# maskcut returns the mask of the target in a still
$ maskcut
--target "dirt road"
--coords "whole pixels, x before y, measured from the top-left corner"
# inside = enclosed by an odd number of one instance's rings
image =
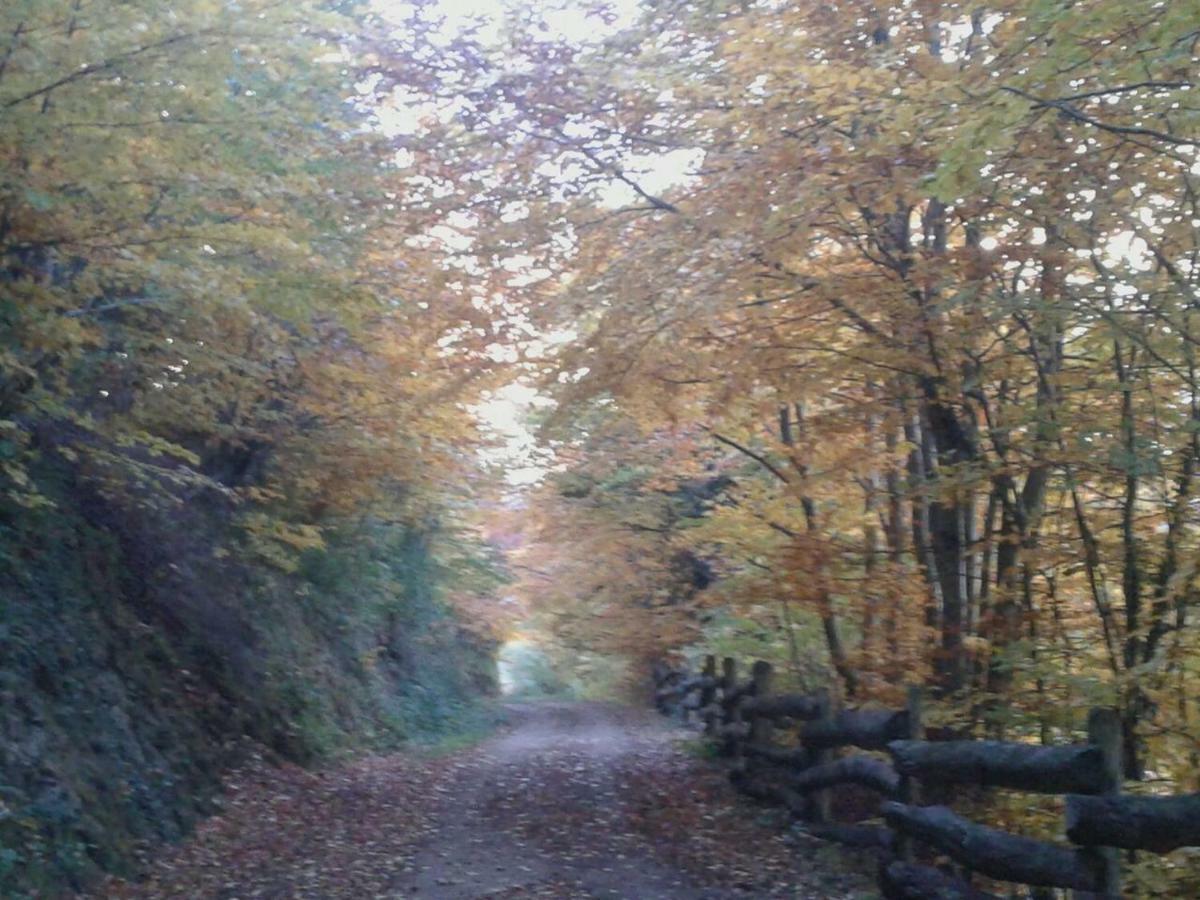
[[[751,852],[743,856],[736,847],[725,846],[711,826],[723,810],[709,806],[686,776],[700,761],[681,755],[668,725],[651,714],[601,705],[547,703],[509,708],[514,728],[475,751],[439,807],[434,829],[396,886],[402,896],[467,900],[518,897],[589,898],[638,898],[644,900],[701,900],[773,896],[804,897],[868,896],[867,883],[793,864],[797,848],[782,843],[777,829],[761,828]]]
[[[729,898],[865,898],[874,896],[868,861],[856,861],[815,841],[789,836],[776,814],[736,798],[720,766],[693,754],[699,744],[653,713],[591,703],[539,703],[505,707],[509,724],[483,744],[448,757],[422,758],[400,753],[361,759],[320,772],[258,764],[231,777],[224,812],[203,822],[189,841],[175,848],[156,848],[141,880],[110,881],[98,895],[113,898],[207,898],[223,900],[258,898],[404,898],[450,900],[526,898],[664,900],[725,900]]]

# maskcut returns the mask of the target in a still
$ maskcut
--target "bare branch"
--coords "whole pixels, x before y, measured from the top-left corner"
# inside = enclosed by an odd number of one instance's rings
[[[1085,114],[1065,100],[1040,98],[1017,88],[1005,86],[1001,90],[1014,94],[1032,102],[1035,108],[1048,108],[1057,110],[1069,118],[1114,134],[1148,137],[1167,143],[1180,146],[1200,146],[1200,141],[1179,137],[1154,129],[1142,127],[1116,125],[1102,122]]]
[[[762,455],[755,452],[734,440],[725,436],[706,426],[701,427],[717,441],[751,458],[765,468],[786,485],[791,482],[787,475]]]

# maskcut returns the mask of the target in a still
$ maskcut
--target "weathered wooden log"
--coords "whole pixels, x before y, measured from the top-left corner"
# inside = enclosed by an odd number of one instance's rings
[[[744,771],[734,769],[729,772],[729,779],[732,785],[740,792],[755,799],[766,801],[772,801],[777,799],[776,786],[770,783],[766,779],[749,774]]]
[[[1094,708],[1089,711],[1087,724],[1088,742],[1100,750],[1103,758],[1100,768],[1105,773],[1106,789],[1102,792],[1106,796],[1115,796],[1121,794],[1124,772],[1124,726],[1121,712],[1112,708]],[[1119,850],[1114,847],[1094,847],[1089,849],[1097,859],[1101,868],[1101,889],[1091,894],[1076,892],[1076,900],[1118,900],[1123,895],[1121,858]]]
[[[735,704],[726,704],[723,699],[737,684],[737,661],[731,657],[724,657],[722,661],[722,673],[719,686],[721,691],[721,697],[717,701],[721,711],[719,715],[717,729],[719,751],[722,756],[736,759],[736,752],[737,744],[740,738],[725,733],[723,729],[728,725],[740,720]]]
[[[735,770],[729,772],[730,783],[740,792],[755,799],[772,804],[785,806],[797,813],[804,805],[803,798],[776,780],[758,773]]]
[[[702,674],[705,676],[705,684],[701,687],[699,695],[698,713],[704,726],[704,733],[710,737],[714,737],[719,722],[720,714],[715,702],[718,683],[716,657],[710,654],[705,657],[705,662]]]
[[[812,823],[826,823],[831,820],[832,794],[828,789],[814,791],[808,795],[810,799],[806,817]],[[829,726],[835,721],[835,713],[832,694],[828,688],[820,688],[815,695],[818,703],[819,713],[817,724]],[[810,753],[810,761],[812,766],[820,766],[833,762],[833,751],[827,747],[805,745]]]
[[[686,697],[686,693],[683,689],[683,684],[686,677],[686,672],[672,672],[667,674],[666,680],[659,689],[654,691],[654,705],[662,715],[669,715],[683,712],[680,702]]]
[[[1103,862],[1095,853],[1059,846],[1048,842],[1013,835],[972,822],[941,806],[919,807],[887,801],[880,808],[889,826],[926,843],[972,869],[993,878],[1032,885],[1070,888],[1087,891],[1096,891],[1102,889],[1104,874]]]
[[[677,683],[668,683],[666,686],[658,688],[655,693],[656,700],[669,700],[674,698],[681,693],[678,687]]]
[[[733,706],[736,703],[752,696],[754,687],[752,680],[726,689],[721,701],[724,706],[728,708]]]
[[[923,707],[924,707],[924,694],[921,686],[909,684],[906,691],[907,730],[901,739],[918,741],[925,738]],[[895,799],[904,804],[915,805],[919,802],[920,788],[917,778],[901,773]],[[911,836],[902,833],[897,835],[896,844],[896,856],[899,861],[909,863],[915,862],[916,856],[914,842]]]
[[[741,699],[735,701],[729,709],[727,720],[728,724],[724,728],[724,735],[728,743],[732,770],[736,773],[745,771],[747,767],[747,758],[745,754],[745,747],[746,739],[750,733],[750,723],[743,720],[741,709]]]
[[[723,708],[719,702],[713,702],[706,706],[700,707],[696,712],[702,717],[714,717],[718,722],[723,714]]]
[[[653,663],[651,667],[651,672],[652,680],[656,683],[661,682],[666,676],[670,670],[668,666],[660,660]]]
[[[1200,846],[1200,793],[1168,797],[1144,797],[1125,795],[1092,796],[1068,795],[1066,809],[1066,835],[1072,841],[1083,846],[1105,846],[1165,853],[1182,847]]]
[[[796,818],[803,818],[807,813],[809,805],[807,798],[785,786],[777,788],[777,793],[780,800],[788,809],[792,816]]]
[[[764,697],[758,696],[748,699],[742,708],[746,715],[771,719],[789,718],[807,720],[817,719],[820,715],[820,707],[818,698],[806,695],[792,694],[785,694]]]
[[[754,699],[768,698],[772,690],[773,678],[773,668],[768,662],[760,660],[755,662],[752,667],[752,677],[754,688],[754,695],[742,704],[743,717],[750,720],[750,742],[760,747],[769,747],[772,741],[773,733],[772,719],[747,714],[747,707]]]
[[[885,762],[863,756],[849,756],[800,772],[789,780],[789,786],[798,791],[807,792],[846,783],[858,784],[880,792],[891,799],[897,795],[900,784],[900,775]]]
[[[800,731],[801,738],[807,746],[815,748],[828,748],[847,745],[857,746],[863,749],[884,749],[889,742],[903,738],[908,730],[908,712],[887,710],[840,711],[828,719],[805,724]]]
[[[752,740],[746,746],[745,751],[747,755],[767,761],[778,766],[789,768],[803,768],[807,763],[810,754],[802,748],[785,748],[762,744]]]
[[[965,783],[1051,794],[1073,793],[1080,794],[1102,793],[1107,787],[1101,748],[1091,745],[1051,747],[1000,741],[957,741],[933,742],[897,740],[886,745],[897,771],[904,775],[935,779],[942,783]]]
[[[718,727],[718,735],[726,738],[730,738],[738,740],[743,740],[750,735],[750,723],[739,721],[734,721]]]
[[[671,697],[668,688],[677,681],[683,675],[660,660],[653,664],[651,673],[654,685],[654,705],[659,712],[665,714],[669,712],[669,701]]]
[[[670,678],[684,674],[681,670],[675,668],[663,660],[658,660],[652,664],[651,671],[653,681],[657,685],[662,683]]]
[[[721,674],[718,685],[722,690],[727,691],[731,690],[736,684],[736,677],[737,667],[736,660],[731,657],[724,657],[721,662]]]
[[[669,698],[686,695],[694,691],[715,687],[718,681],[715,677],[701,675],[683,678],[667,684],[656,691],[656,697]]]
[[[860,848],[891,851],[893,847],[894,835],[890,829],[880,826],[843,824],[823,824],[815,823],[804,826],[804,832],[820,839]]]
[[[1000,900],[996,895],[980,891],[966,882],[933,868],[907,862],[897,861],[889,864],[881,872],[880,886],[884,897],[888,900]]]

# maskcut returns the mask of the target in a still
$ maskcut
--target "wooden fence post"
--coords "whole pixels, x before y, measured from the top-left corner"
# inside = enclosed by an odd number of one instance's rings
[[[812,793],[808,808],[810,821],[821,824],[829,822],[831,811],[831,791],[827,787]],[[819,722],[832,723],[834,716],[832,697],[829,688],[819,688],[815,695],[820,711]],[[832,761],[833,753],[832,749],[820,749],[810,752],[810,765],[815,766],[827,764]]]
[[[737,666],[735,658],[725,657],[722,661],[722,675],[721,679],[722,701],[721,700],[722,714],[720,721],[721,726],[733,724],[734,714],[734,709],[727,701],[731,693],[736,687]],[[724,734],[719,741],[720,753],[724,756],[733,756],[734,740],[730,735]]]
[[[656,660],[652,666],[652,674],[654,693],[653,701],[656,709],[660,714],[666,714],[666,706],[665,699],[660,696],[659,692],[663,687],[669,671],[668,668],[662,660]]]
[[[742,705],[745,697],[738,697],[733,703],[729,713],[729,722],[732,727],[729,738],[730,742],[731,768],[732,772],[736,774],[743,773],[746,768],[745,745],[746,740],[740,733],[740,728],[743,723]]]
[[[725,696],[735,688],[736,684],[736,660],[731,657],[723,658],[721,667],[722,671],[720,682],[720,686]]]
[[[910,740],[922,740],[924,736],[922,700],[922,691],[919,686],[910,685],[907,690],[907,731],[906,738]],[[918,802],[918,786],[914,776],[901,775],[897,797],[901,803],[914,804]],[[895,845],[896,854],[903,862],[914,862],[915,854],[912,838],[902,833],[897,833]]]
[[[1116,710],[1092,708],[1087,721],[1088,745],[1036,746],[1013,741],[998,744],[967,740],[928,742],[924,740],[922,687],[908,685],[906,709],[837,711],[830,688],[810,696],[796,694],[773,695],[773,669],[765,660],[754,663],[749,684],[737,684],[737,664],[731,656],[721,660],[722,677],[716,679],[716,658],[708,655],[699,678],[656,664],[651,671],[664,699],[679,696],[684,687],[699,694],[706,733],[717,740],[723,754],[733,758],[730,775],[736,787],[755,798],[783,803],[791,810],[801,809],[814,822],[813,835],[854,845],[893,848],[896,858],[885,864],[880,875],[887,896],[983,896],[969,887],[973,872],[1013,883],[1059,887],[1034,890],[1034,897],[1058,896],[1060,888],[1071,889],[1074,900],[1120,900],[1122,848],[1164,853],[1177,847],[1200,845],[1200,794],[1165,797],[1123,797],[1123,727]],[[920,806],[921,779],[1066,795],[1066,836],[1073,847],[1012,834],[969,820],[942,806]],[[833,786],[858,783],[895,799],[880,806],[888,827],[829,825]],[[805,745],[795,750],[771,746],[775,719],[804,721],[799,734]],[[915,841],[951,858],[960,873],[956,876],[915,863]],[[772,779],[745,778],[748,762],[755,766],[808,767],[779,788]],[[873,758],[853,755],[834,762],[835,746],[890,751],[892,766]]]
[[[1094,708],[1090,711],[1087,723],[1088,742],[1101,750],[1105,790],[1104,795],[1120,794],[1123,778],[1123,748],[1122,725],[1119,713],[1115,709]],[[1106,900],[1118,900],[1121,896],[1121,875],[1119,851],[1115,848],[1102,847],[1093,849],[1101,860],[1103,867],[1103,885],[1100,891],[1093,893],[1075,892],[1076,898],[1102,898]]]
[[[707,680],[701,690],[700,697],[700,706],[703,718],[705,735],[710,738],[714,736],[718,719],[712,709],[716,696],[716,656],[706,655],[702,674]]]
[[[773,670],[770,663],[761,660],[755,662],[752,667],[753,697],[758,698],[767,697],[771,691],[773,675]],[[772,720],[765,716],[756,716],[752,714],[749,738],[751,743],[764,747],[769,746],[772,740],[773,726]]]

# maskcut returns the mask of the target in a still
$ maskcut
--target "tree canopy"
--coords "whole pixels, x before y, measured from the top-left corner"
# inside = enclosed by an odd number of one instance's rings
[[[531,151],[581,173],[580,202],[563,219],[573,241],[558,289],[531,300],[531,318],[575,337],[542,364],[561,409],[548,432],[576,449],[533,505],[555,535],[580,535],[562,554],[596,560],[603,539],[612,573],[690,552],[719,574],[710,587],[666,603],[712,643],[726,614],[743,617],[745,635],[768,627],[799,678],[815,636],[841,691],[850,698],[894,698],[903,681],[923,674],[939,686],[956,727],[1046,734],[1078,726],[1074,710],[1089,702],[1115,703],[1124,711],[1131,777],[1151,763],[1188,777],[1197,713],[1188,685],[1195,672],[1196,431],[1197,141],[1195,3],[1000,4],[664,5],[569,68],[546,53],[523,129],[542,143]],[[722,486],[692,528],[636,515],[697,478],[697,461]],[[607,577],[589,602],[607,618],[617,584],[634,616],[656,591]],[[692,638],[673,631],[637,652],[682,651]],[[562,588],[533,579],[527,589],[557,609]],[[650,159],[684,161],[666,188]],[[617,478],[594,477],[600,451]],[[599,172],[622,191],[589,189]]]
[[[944,722],[965,732],[1043,736],[1080,729],[1078,707],[1107,702],[1123,710],[1130,777],[1153,771],[1193,790],[1200,737],[1197,555],[1200,463],[1200,107],[1196,104],[1200,3],[1135,0],[787,4],[755,0],[645,3],[633,18],[598,3],[563,7],[596,28],[587,41],[554,32],[555,8],[514,7],[491,23],[447,28],[437,4],[18,1],[0,9],[0,485],[6,518],[53,502],[41,486],[47,459],[62,460],[113,502],[160,506],[218,498],[242,538],[216,551],[291,571],[330,534],[364,518],[452,529],[442,557],[462,576],[456,600],[467,617],[506,627],[527,613],[570,654],[584,647],[635,661],[755,640],[803,683],[831,679],[847,699],[891,700],[915,677],[937,685]],[[545,478],[524,491],[501,484],[476,408],[513,381],[536,389]],[[517,604],[497,603],[494,564],[502,552]]]

